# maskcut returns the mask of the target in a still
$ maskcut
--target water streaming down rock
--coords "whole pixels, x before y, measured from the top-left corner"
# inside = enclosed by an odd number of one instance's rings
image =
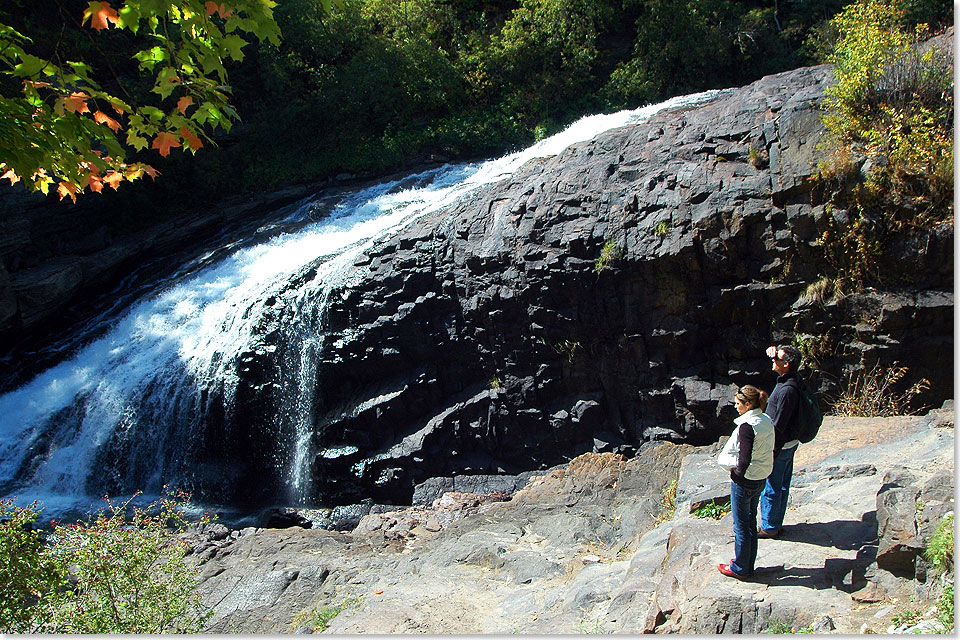
[[[336,461],[351,448],[317,450],[316,424],[318,348],[329,295],[364,269],[353,265],[357,255],[375,238],[395,231],[427,212],[438,210],[475,188],[504,178],[530,158],[554,155],[573,142],[589,139],[599,132],[645,117],[664,107],[701,102],[715,94],[709,92],[638,110],[585,118],[563,132],[522,152],[483,164],[446,167],[357,193],[338,204],[328,219],[303,226],[311,204],[306,203],[288,220],[297,230],[239,250],[167,287],[163,292],[135,303],[104,335],[18,389],[0,396],[0,492],[43,501],[52,512],[82,503],[90,495],[159,491],[164,483],[198,491],[207,500],[224,503],[289,502],[301,504],[325,500],[315,484],[317,461]],[[272,387],[274,394],[285,398],[273,416],[255,425],[255,440],[234,429],[246,405],[237,398],[257,390],[243,388],[247,378]],[[248,375],[268,353],[276,370]],[[273,332],[282,326],[283,339]]]

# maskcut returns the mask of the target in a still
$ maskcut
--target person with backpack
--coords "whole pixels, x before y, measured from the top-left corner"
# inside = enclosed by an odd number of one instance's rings
[[[797,371],[801,361],[801,353],[791,345],[770,346],[766,352],[772,361],[772,368],[778,375],[777,383],[770,395],[766,411],[774,425],[775,437],[773,467],[760,498],[761,523],[757,533],[759,538],[773,538],[780,535],[786,510],[793,471],[794,456],[800,441],[797,436],[799,429],[799,411],[801,404],[803,383]]]

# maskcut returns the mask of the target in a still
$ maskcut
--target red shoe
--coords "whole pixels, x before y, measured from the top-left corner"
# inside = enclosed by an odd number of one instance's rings
[[[740,580],[745,580],[746,577],[734,572],[729,564],[722,564],[722,563],[717,566],[719,572],[724,575],[730,577]]]

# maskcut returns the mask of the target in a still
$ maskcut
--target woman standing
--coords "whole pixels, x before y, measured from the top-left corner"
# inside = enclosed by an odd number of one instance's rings
[[[753,574],[758,546],[757,511],[761,493],[773,466],[773,453],[775,438],[773,423],[764,412],[768,397],[767,393],[751,385],[745,385],[735,393],[735,406],[740,416],[734,420],[735,428],[717,461],[720,465],[730,470],[731,486],[731,506],[735,539],[735,558],[728,564],[718,564],[718,570],[724,575],[742,580]]]

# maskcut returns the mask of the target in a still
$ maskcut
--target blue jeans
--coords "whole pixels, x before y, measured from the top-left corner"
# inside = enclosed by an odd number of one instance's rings
[[[736,573],[743,576],[750,576],[754,571],[758,548],[757,519],[757,511],[762,488],[752,489],[746,489],[731,480],[731,508],[735,540],[735,558],[730,567]]]
[[[794,464],[794,456],[798,446],[781,450],[774,460],[773,470],[767,479],[762,495],[760,504],[761,510],[761,528],[767,531],[778,532],[782,526],[787,505]]]

